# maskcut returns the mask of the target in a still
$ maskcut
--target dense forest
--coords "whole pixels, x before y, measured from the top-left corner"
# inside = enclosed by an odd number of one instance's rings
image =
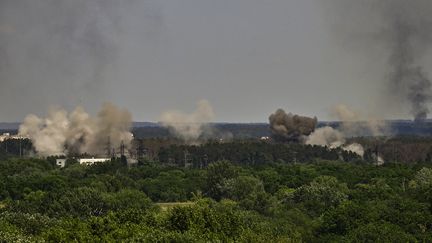
[[[311,162],[294,163],[281,160],[259,164],[224,160],[213,162],[202,168],[163,164],[157,161],[145,160],[134,166],[129,166],[117,158],[107,163],[85,166],[70,161],[65,168],[55,167],[53,158],[39,159],[5,157],[0,162],[0,242],[26,242],[43,241],[60,242],[83,241],[125,241],[194,242],[217,241],[282,242],[432,242],[432,170],[429,164],[403,164],[387,163],[380,167],[365,161],[315,160]]]

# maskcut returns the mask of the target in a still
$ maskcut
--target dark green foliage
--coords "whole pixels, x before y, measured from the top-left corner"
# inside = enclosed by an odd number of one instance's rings
[[[275,162],[286,163],[302,163],[320,160],[342,160],[347,162],[356,161],[361,161],[360,157],[354,153],[345,151],[341,149],[331,149],[326,147],[306,145],[294,143],[290,144],[277,144],[264,142],[250,141],[237,141],[229,143],[207,143],[200,146],[180,145],[172,145],[161,148],[158,152],[158,158],[160,162],[168,164],[176,164],[181,166],[185,166],[185,158],[194,166],[200,168],[214,162],[222,160],[228,160],[239,165],[263,165]]]
[[[11,158],[0,161],[0,242],[35,242],[39,241],[62,242],[230,242],[236,241],[245,242],[432,242],[432,170],[429,165],[388,164],[378,167],[372,164],[314,159],[311,163],[291,163],[287,161],[273,161],[274,157],[292,159],[292,147],[313,153],[316,148],[293,145],[277,145],[271,148],[271,155],[253,150],[255,145],[246,144],[230,148],[233,159],[240,154],[239,161],[222,160],[211,163],[205,168],[196,167],[188,168],[162,164],[150,160],[137,166],[128,167],[120,160],[89,166],[70,164],[64,168],[58,168],[48,160]],[[219,147],[214,145],[215,152],[208,148],[208,156],[222,157],[223,153],[216,156]],[[309,158],[300,154],[296,158],[298,162]],[[324,153],[334,153],[324,148]]]
[[[347,194],[348,190],[346,184],[340,183],[338,181],[335,177],[327,176],[321,176],[314,179],[310,184],[302,186],[295,191],[294,196],[294,200],[298,203],[304,205],[307,210],[313,215],[318,216],[328,210],[337,207],[341,203],[349,199]]]

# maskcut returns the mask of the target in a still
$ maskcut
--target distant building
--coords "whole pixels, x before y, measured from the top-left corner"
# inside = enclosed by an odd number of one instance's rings
[[[80,158],[82,159],[78,159],[79,164],[90,165],[97,163],[101,163],[106,162],[112,160],[109,158]]]
[[[66,163],[66,159],[56,159],[56,165],[62,168],[65,167]]]
[[[78,163],[82,165],[91,165],[97,163],[101,163],[106,162],[112,160],[109,158],[96,158],[92,157],[94,158],[85,158],[77,159]],[[62,168],[65,167],[67,159],[63,159],[65,158],[61,159],[56,159],[56,165]]]
[[[2,142],[9,139],[26,139],[29,138],[24,136],[18,135],[12,135],[9,133],[2,133],[4,134],[0,135],[0,142]]]

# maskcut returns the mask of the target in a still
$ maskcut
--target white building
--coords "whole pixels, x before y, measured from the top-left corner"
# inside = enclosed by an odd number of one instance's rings
[[[61,167],[61,168],[65,167],[66,163],[66,159],[56,159],[56,165]]]
[[[112,160],[109,158],[96,158],[92,157],[94,158],[85,158],[77,159],[78,163],[82,165],[91,165],[97,163],[101,163],[106,162]],[[65,167],[67,159],[56,159],[56,165],[62,168]]]
[[[84,158],[78,159],[79,164],[90,165],[97,163],[101,163],[106,162],[112,160],[109,158],[96,158],[92,157],[94,158]]]

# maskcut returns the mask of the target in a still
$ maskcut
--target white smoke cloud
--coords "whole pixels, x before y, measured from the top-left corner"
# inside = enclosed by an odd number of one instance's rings
[[[197,108],[194,112],[189,114],[179,111],[174,110],[165,112],[160,116],[160,121],[164,126],[169,128],[172,133],[177,137],[183,140],[188,143],[197,143],[200,137],[205,131],[210,129],[209,124],[214,118],[215,115],[212,107],[207,100],[200,100],[197,104]]]
[[[342,104],[338,104],[332,108],[332,116],[336,118],[337,120],[342,122],[340,129],[345,136],[363,136],[367,135],[374,136],[381,136],[388,133],[388,124],[384,120],[380,120],[374,117],[368,116],[361,113],[352,109],[346,105]]]
[[[19,129],[19,134],[30,138],[37,153],[42,156],[57,155],[62,155],[70,153],[80,154],[85,153],[98,155],[107,153],[107,143],[109,141],[112,148],[118,148],[123,142],[126,147],[130,146],[133,136],[130,132],[132,117],[129,111],[119,108],[109,103],[105,103],[96,117],[91,117],[82,107],[78,107],[70,113],[62,109],[55,109],[51,110],[46,118],[40,118],[34,115],[28,115]]]
[[[364,153],[364,149],[359,143],[354,143],[346,145],[346,140],[343,133],[328,126],[320,128],[316,129],[311,135],[306,138],[305,144],[313,145],[326,146],[330,148],[341,148],[346,151],[354,152],[363,158]]]
[[[345,151],[349,151],[357,154],[362,157],[363,157],[365,152],[363,146],[357,143],[354,143],[347,145],[341,148],[345,150]]]
[[[332,115],[339,121],[341,121],[341,125],[337,130],[328,126],[316,129],[310,136],[306,137],[305,144],[324,146],[332,148],[341,148],[346,151],[350,151],[355,153],[362,157],[364,156],[365,151],[362,145],[355,143],[347,144],[346,137],[359,136],[363,136],[367,134],[374,136],[382,136],[387,131],[387,124],[383,121],[369,117],[364,118],[362,114],[351,109],[347,106],[343,104],[339,104],[332,108]]]
[[[314,145],[327,146],[333,148],[339,147],[343,145],[345,143],[345,139],[342,133],[339,131],[327,126],[328,127],[324,127],[316,129],[310,136],[308,136],[305,142],[307,144]]]

